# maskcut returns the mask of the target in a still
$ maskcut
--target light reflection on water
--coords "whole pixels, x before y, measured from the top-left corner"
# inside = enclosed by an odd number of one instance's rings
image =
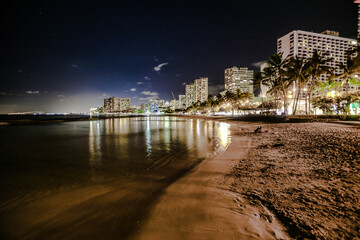
[[[144,118],[128,118],[23,126],[0,126],[0,143],[2,147],[2,156],[0,160],[0,218],[1,234],[10,239],[48,239],[51,232],[51,239],[114,239],[125,239],[135,232],[159,197],[167,187],[194,167],[203,159],[224,150],[230,141],[230,132],[229,125],[225,123],[170,117],[146,117]]]
[[[0,171],[1,175],[1,186],[6,194],[2,196],[0,204],[14,197],[42,191],[52,191],[60,188],[65,189],[113,179],[123,176],[142,174],[152,169],[162,168],[169,174],[177,168],[185,168],[215,153],[223,151],[230,142],[230,130],[228,124],[219,122],[177,118],[173,117],[141,117],[137,118],[122,118],[93,121],[73,122],[68,122],[56,124],[25,126],[0,126],[0,143],[4,148]]]
[[[151,160],[154,151],[159,150],[159,146],[162,145],[160,149],[164,153],[170,153],[176,144],[180,145],[185,142],[188,149],[196,149],[200,153],[211,150],[217,152],[222,151],[229,144],[230,138],[230,130],[228,124],[219,122],[195,120],[181,120],[169,117],[147,117],[145,118],[131,118],[111,119],[103,121],[91,121],[89,128],[89,141],[90,165],[95,167],[95,163],[101,162],[103,157],[102,150],[103,126],[105,126],[105,135],[116,135],[116,147],[121,150],[121,155],[136,154],[127,152],[134,142],[130,139],[129,135],[144,132],[145,151],[146,159]],[[214,147],[210,145],[214,143]]]

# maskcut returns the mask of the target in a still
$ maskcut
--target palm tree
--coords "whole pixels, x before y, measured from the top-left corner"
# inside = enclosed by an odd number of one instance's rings
[[[342,73],[336,76],[343,80],[342,81],[341,85],[344,85],[345,83],[346,95],[348,95],[349,88],[350,84],[350,81],[354,81],[353,77],[354,77],[355,74],[359,72],[359,66],[357,66],[355,61],[354,60],[351,56],[352,55],[348,55],[345,64],[343,63],[338,64],[338,66]]]
[[[301,89],[302,89],[306,86],[308,79],[308,69],[309,65],[307,61],[296,56],[290,59],[287,65],[287,69],[286,74],[288,78],[288,86],[293,85],[295,86],[294,98],[293,107],[293,115],[295,115],[297,110],[298,103],[301,95]]]
[[[262,75],[263,79],[263,83],[268,86],[269,86],[269,89],[266,94],[275,98],[274,99],[275,105],[277,110],[278,108],[278,97],[281,91],[281,85],[279,79],[275,78],[272,73],[272,69],[271,69],[267,67],[267,68],[264,69]]]
[[[310,86],[306,94],[306,100],[308,101],[308,105],[309,109],[307,109],[306,110],[306,114],[308,114],[308,110],[310,111],[310,105],[313,92],[315,88],[315,87],[319,85],[320,77],[322,74],[331,72],[332,68],[328,66],[326,66],[327,63],[332,61],[333,59],[327,57],[327,54],[322,54],[320,53],[316,50],[315,49],[312,55],[312,56],[309,60],[309,72],[308,70],[309,78],[309,82]]]
[[[347,57],[351,58],[353,61],[353,71],[356,72],[360,72],[360,46],[359,44],[357,45],[351,49],[349,49],[346,53]]]
[[[244,92],[242,95],[242,99],[246,101],[251,101],[253,99],[254,95],[251,93],[247,91],[248,92]]]
[[[282,94],[284,106],[284,113],[286,116],[287,112],[287,98],[286,94],[287,90],[286,83],[286,79],[284,76],[285,70],[285,66],[287,62],[287,59],[283,59],[282,57],[282,53],[277,53],[273,55],[272,55],[267,62],[269,66],[267,71],[271,80],[273,80],[273,83],[276,83],[277,87],[280,86],[280,91]],[[278,92],[278,89],[275,91]]]
[[[237,99],[237,95],[230,91],[226,91],[226,92],[223,98],[224,98],[225,102],[231,106],[232,115],[234,115],[234,106],[236,103]]]
[[[263,97],[266,93],[263,92],[263,87],[261,86],[266,85],[268,84],[266,84],[267,80],[266,76],[261,72],[257,72],[254,74],[253,85],[255,88],[259,88],[260,90],[261,101],[263,102]]]
[[[213,111],[215,106],[217,105],[217,101],[214,99],[216,98],[211,95],[210,96],[209,94],[208,99],[206,102],[206,104],[205,104],[207,109],[210,109],[210,112],[215,112]]]

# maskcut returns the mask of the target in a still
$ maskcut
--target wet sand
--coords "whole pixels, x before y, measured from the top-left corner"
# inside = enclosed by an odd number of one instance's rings
[[[233,168],[238,163],[239,159],[246,157],[248,151],[251,145],[251,139],[246,136],[241,136],[232,135],[231,143],[226,152],[215,158],[204,161],[189,174],[168,187],[154,208],[150,210],[148,219],[144,226],[139,230],[139,235],[135,239],[225,239],[287,239],[288,237],[284,228],[268,210],[263,206],[253,205],[240,194],[230,190],[232,180],[225,177]],[[252,128],[252,125],[241,124],[245,127]]]
[[[263,123],[248,123],[225,117],[217,117],[189,116],[196,118],[228,122],[232,124],[232,137],[236,139],[238,137],[248,138],[251,143],[247,153],[238,155],[233,169],[227,174],[223,172],[226,176],[222,179],[223,183],[222,188],[230,192],[255,208],[255,215],[259,214],[264,221],[272,222],[276,219],[282,224],[284,228],[271,226],[269,232],[285,228],[288,235],[276,236],[281,238],[310,239],[360,239],[360,210],[359,206],[360,186],[360,130],[357,123],[346,126],[338,124],[321,122],[305,123],[279,123],[275,124]],[[204,201],[202,212],[205,220],[210,216],[216,216],[215,220],[219,218],[213,211],[217,206],[209,201]],[[223,217],[227,208],[226,194],[223,194],[221,203],[217,203],[222,209],[221,213]],[[214,233],[221,231],[222,223],[208,224]],[[234,221],[243,229],[248,229],[243,220]],[[234,235],[222,235],[222,239],[235,239]],[[255,135],[254,131],[258,126],[262,126],[262,132]],[[253,234],[254,238],[263,239],[269,236]],[[192,227],[182,239],[192,238],[188,232],[193,231]],[[219,191],[215,188],[206,189],[207,193]],[[199,234],[199,238],[212,238],[211,234],[208,236]],[[191,218],[181,221],[194,223]],[[252,238],[248,235],[241,235],[243,239]],[[233,219],[228,214],[225,219]],[[238,233],[234,227],[231,232]],[[232,148],[240,144],[231,144]],[[251,226],[260,226],[256,222]],[[221,181],[217,181],[220,186]],[[170,218],[174,218],[170,213]],[[231,224],[226,224],[228,228]],[[264,229],[264,225],[259,229]],[[182,238],[178,235],[178,239]]]
[[[1,239],[131,239],[134,232],[141,228],[143,219],[147,218],[148,211],[156,204],[164,189],[187,172],[194,166],[189,166],[189,170],[184,168],[180,171],[176,171],[170,174],[164,172],[154,171],[149,175],[144,176],[141,178],[138,176],[106,183],[83,187],[74,190],[55,193],[25,204],[13,205],[9,205],[7,210],[3,210],[1,216]]]

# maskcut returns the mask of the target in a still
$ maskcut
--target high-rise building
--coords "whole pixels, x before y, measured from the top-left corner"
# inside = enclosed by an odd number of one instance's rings
[[[311,58],[314,51],[315,50],[322,54],[328,54],[329,58],[333,58],[333,61],[327,63],[327,65],[334,68],[336,74],[340,74],[341,71],[338,65],[341,63],[346,64],[346,52],[351,49],[357,46],[357,41],[354,39],[340,37],[338,32],[328,30],[321,33],[316,33],[298,30],[295,30],[285,35],[277,40],[277,49],[278,53],[282,53],[284,58],[297,56],[301,58]],[[320,76],[320,80],[324,81],[331,75],[327,74],[323,74]],[[349,87],[349,91],[357,90],[358,87],[354,85]],[[345,86],[343,86],[337,91],[345,91]],[[301,95],[304,97],[304,94]]]
[[[185,87],[185,101],[186,107],[188,107],[198,102],[202,102],[207,101],[208,97],[208,78],[204,77],[202,77],[195,80],[194,83],[188,84]]]
[[[235,93],[236,93],[238,89],[243,92],[248,92],[253,93],[253,87],[254,71],[247,68],[238,68],[234,66],[234,67],[226,69],[224,72],[225,78],[225,91],[229,91]]]
[[[263,62],[260,66],[260,72],[264,72],[264,69],[270,66],[269,65],[266,60],[265,62]]]
[[[174,99],[170,101],[169,104],[171,110],[173,110],[178,109],[179,101],[175,99]]]
[[[186,103],[186,107],[188,107],[195,103],[195,85],[196,84],[193,83],[185,85],[185,89]]]
[[[160,110],[158,109],[164,107],[165,103],[165,101],[157,98],[155,99],[150,99],[148,103],[149,103],[149,105],[150,111],[157,112]]]
[[[186,95],[179,95],[179,104],[178,108],[181,109],[185,109],[186,107]]]
[[[121,112],[129,110],[130,106],[130,99],[128,98],[122,98],[112,97],[110,98],[104,99],[104,112],[110,113],[115,112]]]
[[[207,101],[208,97],[208,78],[202,77],[203,78],[199,78],[194,81],[195,87],[195,102],[202,102]]]
[[[358,32],[357,36],[358,40],[360,37],[360,0],[354,0],[354,3],[357,4],[358,4]]]
[[[111,98],[106,98],[108,99],[104,99],[104,112],[107,113],[111,112],[112,107]]]
[[[266,97],[267,95],[268,90],[269,92],[269,86],[268,86],[264,84],[262,83],[264,82],[260,82],[260,97]],[[260,72],[263,73],[265,68],[269,67],[269,64],[266,62],[265,62],[261,64],[260,67]]]

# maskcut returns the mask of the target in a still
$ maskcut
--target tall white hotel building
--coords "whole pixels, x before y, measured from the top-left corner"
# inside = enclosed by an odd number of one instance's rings
[[[195,103],[207,101],[208,97],[208,79],[207,77],[203,77],[195,80],[194,83],[188,84],[185,87],[185,95],[186,107],[188,107]]]
[[[346,51],[353,48],[357,46],[357,41],[354,39],[340,37],[338,32],[328,30],[321,33],[316,33],[298,30],[295,30],[278,39],[277,42],[277,49],[278,53],[283,53],[283,58],[289,57],[293,57],[297,56],[301,58],[311,58],[314,50],[318,50],[322,54],[328,53],[329,57],[333,58],[333,61],[327,63],[327,65],[332,67],[335,69],[335,73],[339,74],[341,72],[338,66],[339,62],[340,63],[346,64]],[[324,74],[319,78],[324,82],[329,76],[329,74]],[[349,87],[349,92],[353,91],[358,89],[358,87],[353,85]],[[345,86],[341,87],[343,88],[337,90],[341,92],[345,91]],[[301,97],[305,97],[303,93]]]
[[[226,69],[225,69],[224,73],[225,79],[225,90],[228,91],[235,93],[236,93],[238,88],[239,90],[240,88],[241,92],[248,92],[253,93],[253,87],[254,71],[247,68],[238,68],[234,66],[234,67]]]

